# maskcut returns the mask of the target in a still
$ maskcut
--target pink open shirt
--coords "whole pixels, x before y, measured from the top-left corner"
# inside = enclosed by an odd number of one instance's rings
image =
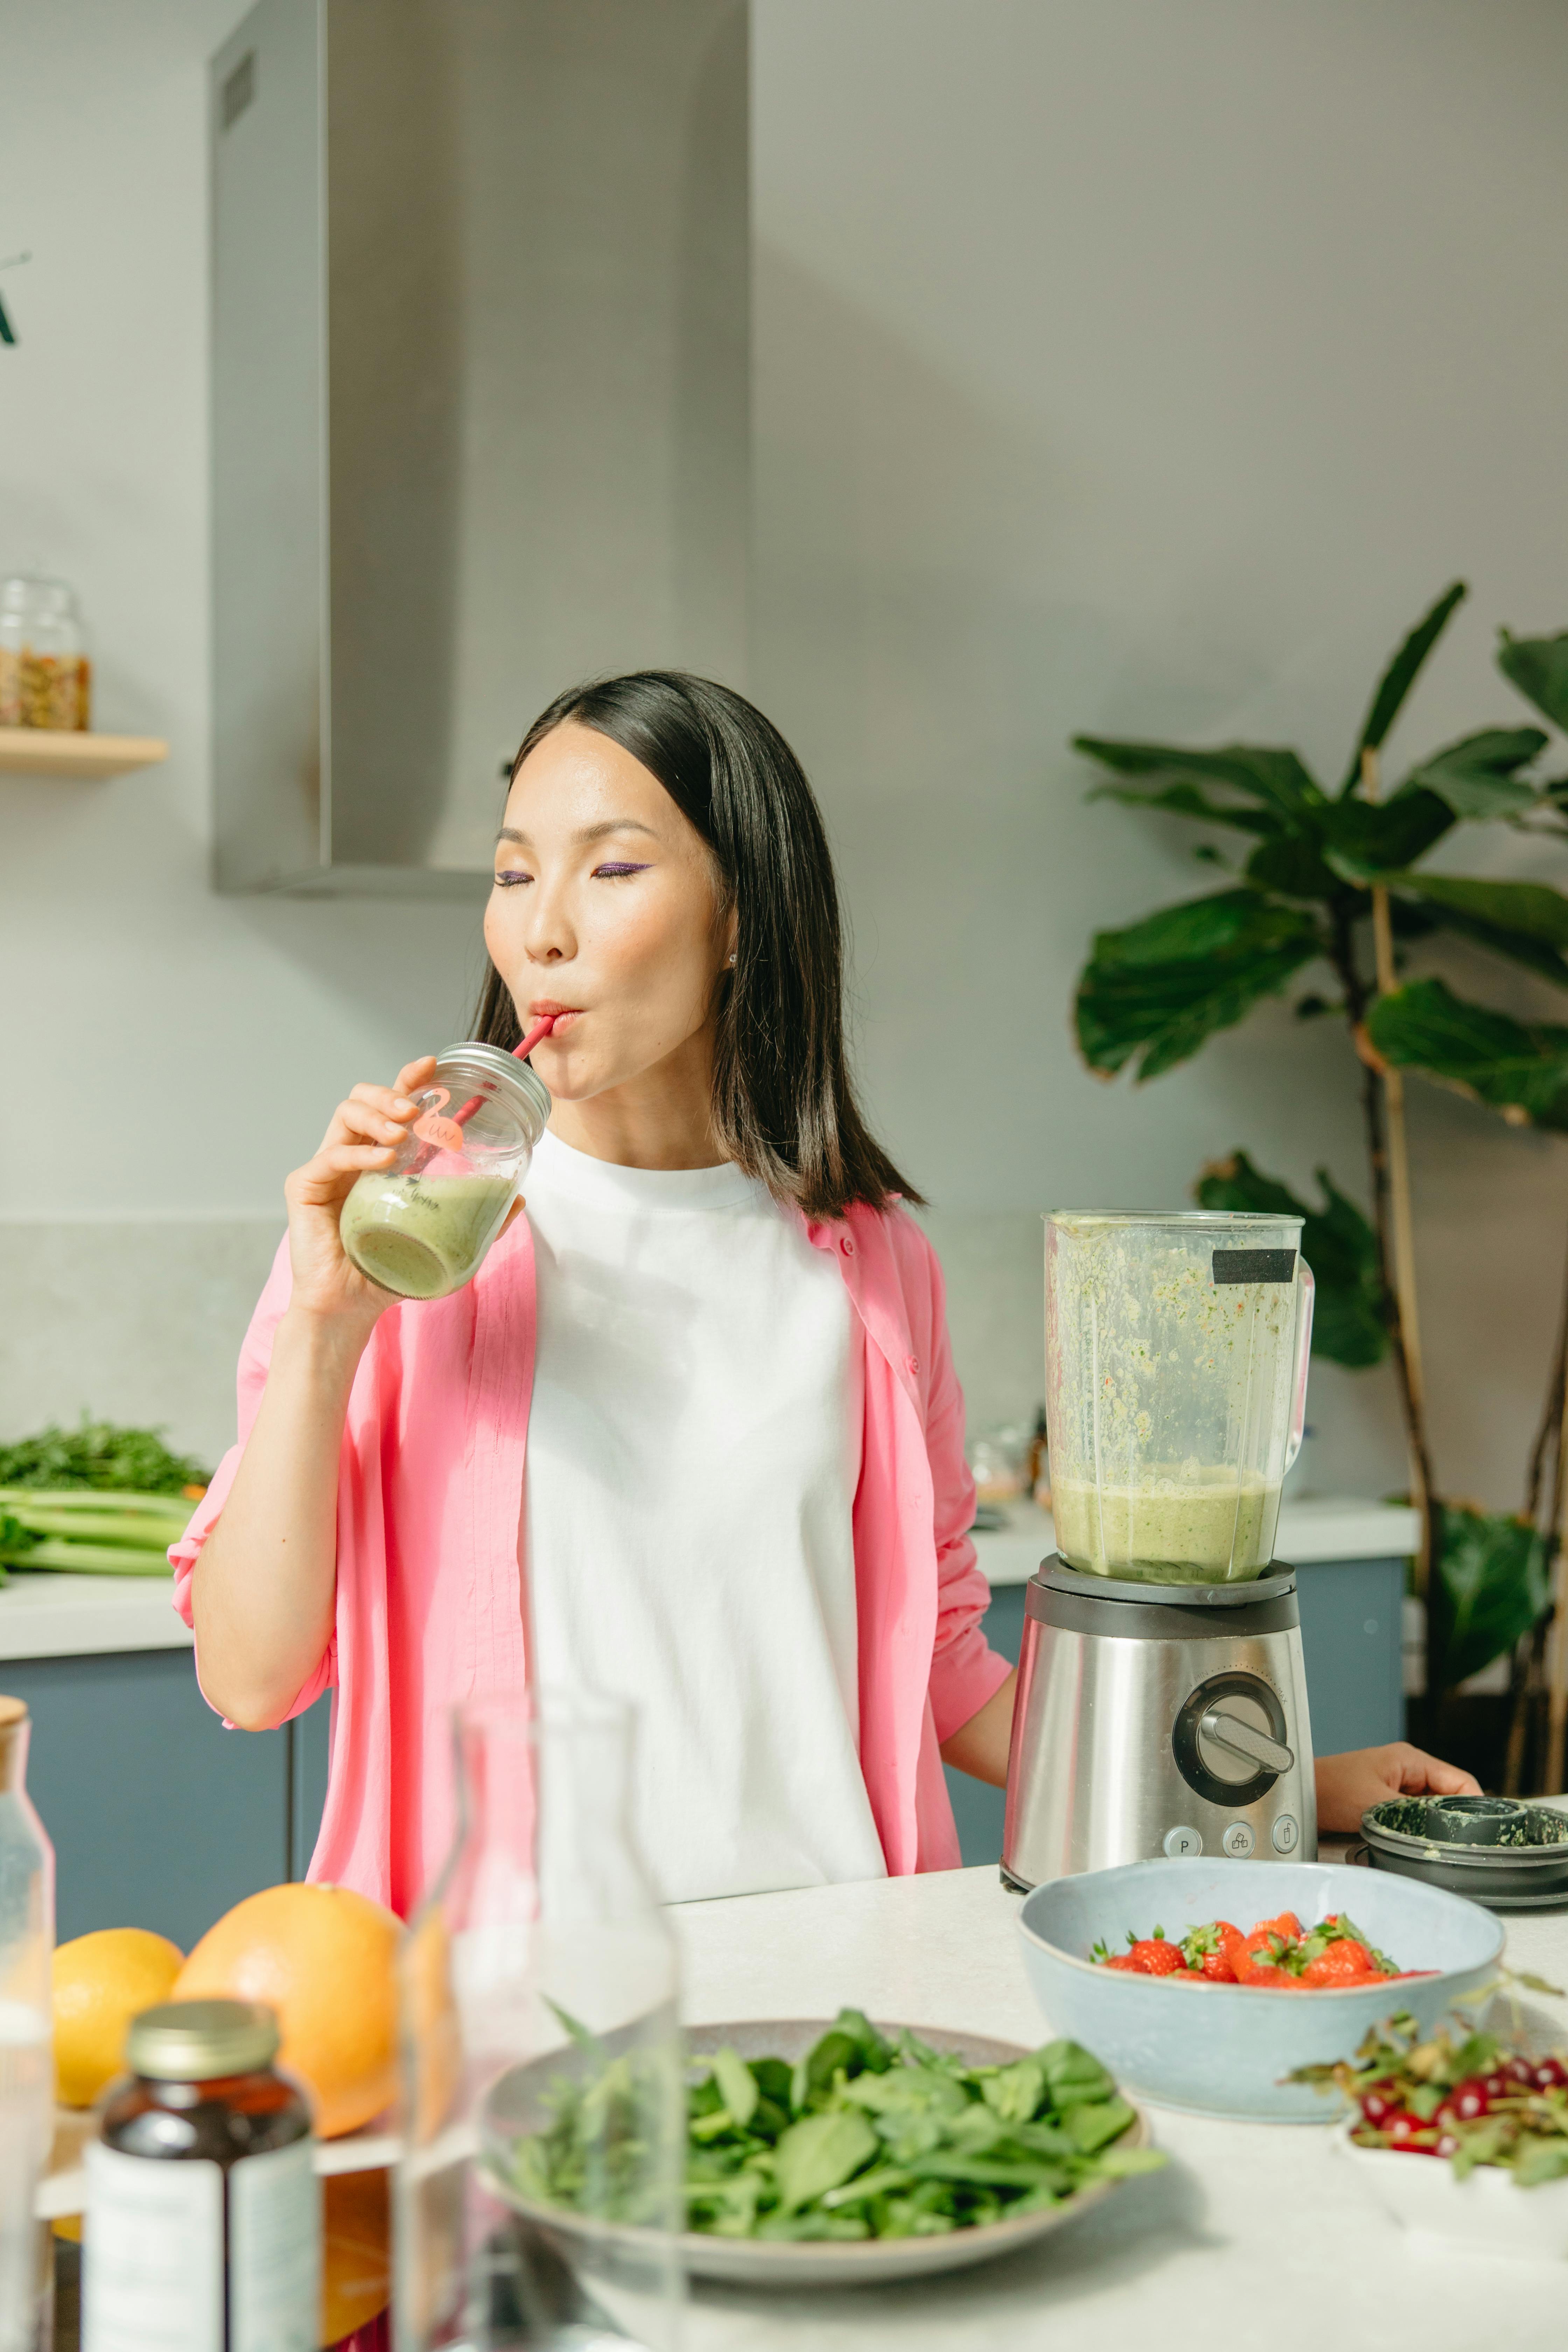
[[[340,1467],[335,1633],[316,1671],[285,1713],[296,1715],[333,1686],[331,1784],[309,1876],[354,1887],[406,1915],[444,1857],[451,1832],[450,1709],[474,1693],[526,1688],[525,1615],[519,1542],[534,1355],[535,1284],[531,1231],[520,1216],[491,1249],[473,1283],[443,1300],[390,1308],[379,1321],[353,1381]],[[986,1703],[1010,1671],[979,1630],[990,1594],[968,1538],[974,1491],[963,1454],[963,1404],[951,1359],[940,1266],[924,1235],[906,1213],[852,1207],[843,1221],[805,1225],[812,1245],[834,1255],[866,1332],[862,1469],[854,1508],[861,1767],[889,1874],[957,1866],[960,1856],[938,1746]],[[242,1348],[238,1371],[238,1436],[172,1557],[176,1610],[191,1623],[194,1564],[228,1493],[265,1386],[274,1334],[291,1293],[287,1244],[281,1246]]]

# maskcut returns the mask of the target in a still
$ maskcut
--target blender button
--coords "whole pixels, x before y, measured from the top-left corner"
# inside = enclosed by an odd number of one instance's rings
[[[1252,1853],[1255,1843],[1254,1832],[1249,1824],[1241,1820],[1231,1823],[1225,1832],[1222,1841],[1223,1849],[1226,1854],[1234,1858],[1244,1857]]]
[[[1296,1818],[1286,1812],[1275,1821],[1272,1830],[1272,1842],[1276,1851],[1281,1853],[1289,1853],[1296,1849],[1299,1839],[1299,1826]]]
[[[1163,1852],[1167,1857],[1175,1858],[1200,1855],[1203,1851],[1202,1834],[1198,1830],[1185,1825],[1180,1825],[1170,1830],[1163,1839]]]

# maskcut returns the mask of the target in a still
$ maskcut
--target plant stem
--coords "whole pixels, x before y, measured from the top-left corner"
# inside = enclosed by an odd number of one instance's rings
[[[1409,1458],[1413,1502],[1421,1513],[1422,1535],[1416,1570],[1417,1588],[1426,1602],[1426,1696],[1429,1714],[1435,1713],[1442,1685],[1433,1598],[1440,1557],[1441,1518],[1434,1485],[1426,1423],[1416,1307],[1409,1179],[1401,1076],[1369,1056],[1363,1024],[1373,994],[1387,992],[1396,982],[1387,890],[1374,887],[1372,896],[1376,974],[1373,983],[1363,980],[1355,955],[1352,916],[1349,908],[1335,912],[1333,963],[1342,983],[1349,1023],[1363,1065],[1362,1101],[1385,1322],[1390,1334]],[[1362,782],[1369,800],[1378,798],[1378,754],[1369,749],[1363,753]]]

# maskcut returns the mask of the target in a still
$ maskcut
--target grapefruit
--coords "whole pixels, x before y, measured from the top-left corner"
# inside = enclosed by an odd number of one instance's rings
[[[62,2105],[89,2107],[111,2080],[123,2071],[123,2051],[128,2024],[139,2012],[166,2000],[184,1962],[179,1948],[165,1937],[137,1927],[91,1932],[58,1947],[53,1956],[53,2021],[58,2097]]]
[[[394,2095],[396,2016],[395,1958],[402,1928],[395,1913],[353,1890],[325,1885],[290,1884],[257,1893],[232,1908],[196,1945],[173,1988],[174,2000],[223,1997],[264,2002],[278,2015],[281,2042],[276,2063],[306,2089],[320,2137],[333,2137],[358,2128],[387,2107]]]
[[[330,2176],[323,2180],[322,2297],[320,2340],[323,2347],[334,2346],[384,2311],[391,2297],[388,2175],[381,2170]]]

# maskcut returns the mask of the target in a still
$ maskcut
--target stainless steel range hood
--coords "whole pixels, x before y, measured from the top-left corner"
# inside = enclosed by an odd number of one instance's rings
[[[463,894],[484,887],[507,761],[537,709],[576,677],[669,663],[743,683],[749,485],[747,21],[739,0],[260,0],[212,63],[216,886],[221,890]]]

